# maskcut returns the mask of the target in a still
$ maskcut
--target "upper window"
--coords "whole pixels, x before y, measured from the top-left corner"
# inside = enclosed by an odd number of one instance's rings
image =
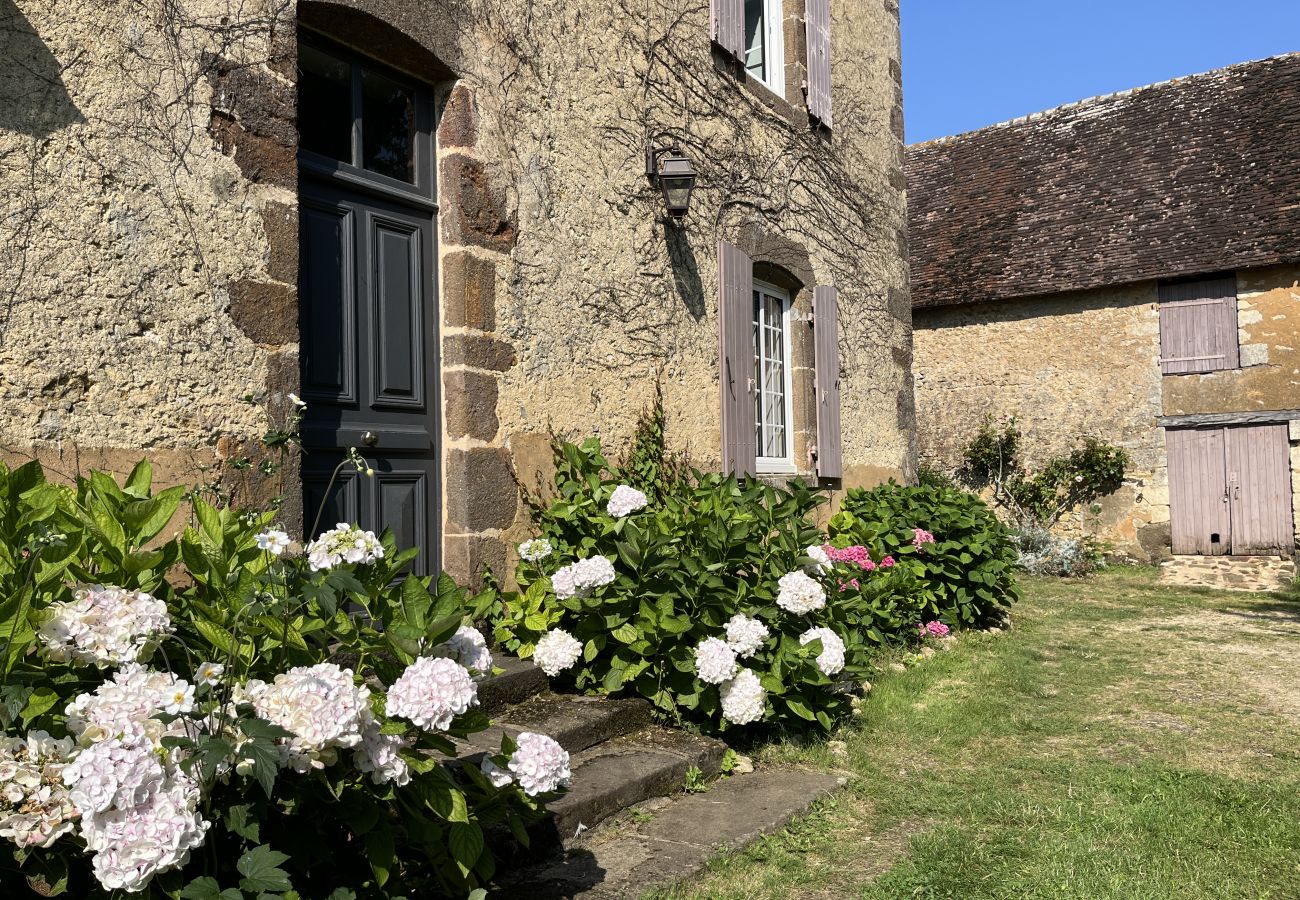
[[[302,42],[299,49],[299,105],[298,120],[301,150],[389,179],[423,187],[418,175],[422,167],[419,136],[428,125],[421,112],[426,91],[396,74],[365,63],[341,48],[337,50]]]
[[[754,338],[757,470],[763,473],[794,473],[793,442],[790,426],[792,419],[792,399],[789,332],[790,295],[772,285],[754,281]]]
[[[745,0],[744,9],[745,28],[744,62],[747,72],[780,96],[784,97],[784,38],[782,0]]]
[[[1163,374],[1190,374],[1237,368],[1239,364],[1236,281],[1235,274],[1224,277],[1166,283],[1159,286],[1161,368]]]

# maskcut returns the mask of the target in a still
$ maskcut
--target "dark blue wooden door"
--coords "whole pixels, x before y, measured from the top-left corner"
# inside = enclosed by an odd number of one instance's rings
[[[437,569],[439,476],[435,247],[430,98],[425,88],[405,81],[335,47],[309,45],[304,57],[299,116],[315,115],[313,123],[301,122],[304,144],[300,159],[300,273],[302,398],[308,405],[302,428],[305,525],[317,533],[347,520],[376,531],[392,528],[400,548],[418,547],[417,574]],[[364,458],[372,476],[347,463],[333,475],[352,447]],[[335,127],[328,122],[340,104],[349,107]],[[333,90],[337,104],[323,104],[316,93]]]

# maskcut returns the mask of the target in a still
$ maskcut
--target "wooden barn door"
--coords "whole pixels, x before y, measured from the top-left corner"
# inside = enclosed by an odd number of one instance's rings
[[[1226,465],[1232,523],[1232,553],[1242,555],[1290,555],[1294,546],[1289,458],[1288,427],[1284,423],[1224,428]]]
[[[1287,425],[1280,424],[1166,430],[1171,509],[1172,544],[1174,554],[1215,555],[1290,555],[1293,547],[1293,525]]]

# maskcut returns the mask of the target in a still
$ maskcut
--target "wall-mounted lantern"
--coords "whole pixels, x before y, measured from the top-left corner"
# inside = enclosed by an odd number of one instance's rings
[[[655,147],[651,145],[646,150],[646,173],[651,182],[658,185],[664,197],[666,209],[673,219],[681,219],[686,215],[697,176],[690,159],[677,147]]]

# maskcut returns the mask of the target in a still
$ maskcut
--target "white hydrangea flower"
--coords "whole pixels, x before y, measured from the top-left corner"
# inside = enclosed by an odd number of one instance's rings
[[[335,528],[325,532],[307,546],[306,550],[311,570],[317,571],[336,567],[345,563],[358,564],[368,564],[384,557],[385,553],[382,545],[374,533],[346,523],[338,523]]]
[[[814,564],[805,567],[806,572],[816,575],[823,575],[831,571],[833,567],[833,562],[822,545],[814,544],[806,548],[805,555],[814,560]]]
[[[376,784],[392,783],[403,787],[410,782],[411,777],[408,763],[401,757],[400,752],[408,743],[402,735],[384,735],[378,722],[371,717],[363,729],[361,741],[353,751],[353,763],[359,772],[370,774],[372,782]]]
[[[737,613],[727,622],[726,629],[727,643],[735,654],[740,658],[749,658],[760,648],[769,635],[769,630],[760,620]]]
[[[25,739],[0,737],[0,836],[24,850],[49,848],[61,837],[72,832],[79,813],[61,776],[74,745],[69,738],[54,739],[45,731],[32,731]]]
[[[256,535],[256,544],[259,549],[269,553],[274,556],[280,556],[290,544],[290,537],[285,531],[270,529]]]
[[[574,665],[582,655],[583,645],[567,631],[560,629],[552,629],[536,643],[533,653],[534,664],[542,669],[546,675],[553,677]]]
[[[835,675],[843,669],[845,662],[845,655],[846,649],[843,640],[828,627],[815,627],[804,632],[799,639],[801,645],[806,645],[816,640],[820,640],[822,644],[822,650],[817,659],[818,668],[827,676]]]
[[[779,591],[777,599],[777,605],[789,612],[796,614],[805,614],[824,607],[826,600],[824,588],[804,571],[795,571],[782,576],[778,583]]]
[[[766,694],[757,675],[750,670],[742,669],[733,679],[723,684],[720,689],[720,695],[723,717],[732,724],[743,725],[758,721],[764,716],[766,702]]]
[[[730,646],[724,641],[715,637],[709,637],[699,643],[694,652],[694,656],[697,674],[700,680],[710,684],[722,684],[735,676],[737,669],[736,657]]]
[[[177,767],[167,763],[150,742],[137,735],[105,740],[82,751],[62,772],[73,802],[81,812],[80,832],[94,858],[91,865],[96,878],[106,890],[141,891],[156,874],[185,865],[191,850],[202,845],[209,825],[199,812],[200,787]]]
[[[434,649],[433,656],[443,656],[453,659],[472,672],[484,676],[491,674],[493,659],[483,636],[477,629],[463,624],[448,641]]]
[[[179,715],[193,711],[194,687],[171,673],[151,671],[137,664],[131,664],[116,672],[111,680],[103,683],[93,692],[77,695],[65,709],[66,726],[82,745],[88,745],[110,738],[125,735],[143,736],[155,747],[160,746],[162,737],[185,735],[184,723],[178,720],[169,724],[153,717],[161,712]]]
[[[389,715],[407,719],[423,730],[447,730],[455,717],[478,705],[477,688],[467,670],[455,661],[445,658],[422,657],[409,666],[394,683],[388,692],[387,711]]]
[[[520,558],[528,562],[535,563],[550,556],[553,551],[553,547],[549,541],[543,538],[536,538],[520,543],[518,550]]]
[[[613,491],[607,504],[607,513],[613,518],[621,518],[646,507],[648,500],[646,494],[641,491],[626,485],[619,485]]]
[[[612,583],[615,578],[615,572],[612,562],[604,556],[598,555],[579,560],[558,570],[551,578],[552,587],[557,598],[561,600],[589,596],[595,589]]]
[[[494,787],[503,788],[513,783],[513,777],[510,772],[497,765],[490,756],[485,756],[481,762],[480,769]]]
[[[517,748],[508,760],[508,769],[517,779],[524,792],[530,796],[553,791],[568,785],[571,775],[569,767],[569,754],[553,739],[545,735],[523,731],[515,739]]]
[[[351,670],[332,663],[321,663],[310,667],[297,667],[280,674],[270,683],[251,681],[245,687],[246,700],[252,704],[258,716],[289,731],[294,736],[281,744],[283,763],[299,773],[326,767],[337,760],[337,749],[351,749],[361,743],[363,730],[371,720],[368,688],[356,684]]]
[[[50,659],[61,662],[88,663],[101,668],[139,661],[151,653],[160,638],[172,630],[171,620],[165,603],[146,593],[99,585],[77,590],[72,601],[56,603],[49,606],[50,618],[41,625],[38,634]]]

